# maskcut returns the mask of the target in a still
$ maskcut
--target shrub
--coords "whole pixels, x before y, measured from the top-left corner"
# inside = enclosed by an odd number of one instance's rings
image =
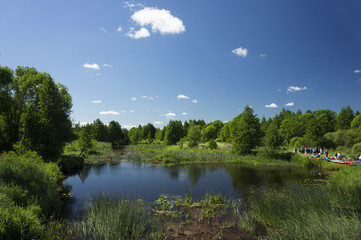
[[[9,197],[2,193],[0,193],[0,239],[6,239],[10,240],[15,239],[39,239],[43,230],[43,227],[40,220],[41,209],[37,206],[33,205],[30,205],[26,207],[22,207],[16,206],[13,202],[9,200]]]
[[[212,140],[209,140],[207,147],[210,149],[217,149],[217,144],[215,140],[214,139],[210,139]]]
[[[54,163],[44,163],[41,157],[40,157],[33,152],[29,152],[24,155],[19,156],[14,153],[5,154],[4,158],[0,158],[0,178],[4,185],[11,188],[15,188],[12,191],[8,189],[8,191],[13,193],[15,204],[25,207],[33,203],[37,203],[40,207],[45,215],[48,216],[52,215],[60,210],[59,190],[58,187],[62,179],[62,175],[58,166]],[[21,188],[26,197],[19,194]]]
[[[360,155],[361,153],[361,143],[356,143],[358,144],[354,144],[354,146],[352,148],[352,152],[354,156]]]

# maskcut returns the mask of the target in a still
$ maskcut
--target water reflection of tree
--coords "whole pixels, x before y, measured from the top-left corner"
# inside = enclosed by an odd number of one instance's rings
[[[188,178],[192,185],[196,185],[200,178],[205,175],[206,169],[206,167],[202,167],[197,165],[191,165],[187,166],[187,172]]]
[[[247,191],[250,186],[254,186],[258,187],[265,186],[272,184],[283,185],[299,182],[308,177],[307,170],[299,168],[261,168],[239,167],[229,167],[225,169],[229,173],[232,180],[232,187],[238,190],[243,194]]]
[[[89,165],[86,164],[83,168],[78,174],[79,178],[81,179],[82,183],[84,183],[89,174],[90,170],[92,167],[93,166]]]

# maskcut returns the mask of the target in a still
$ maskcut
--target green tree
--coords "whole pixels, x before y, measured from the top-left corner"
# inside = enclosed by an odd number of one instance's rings
[[[265,135],[264,139],[264,143],[268,152],[272,155],[276,154],[282,144],[284,140],[281,135],[279,131],[279,127],[280,125],[279,121],[275,121],[277,120],[273,121],[267,129]]]
[[[118,148],[118,147],[123,145],[127,145],[127,139],[124,135],[120,125],[117,121],[110,121],[108,127],[108,137],[109,135],[108,141],[111,142],[113,148]]]
[[[206,127],[201,131],[201,138],[203,142],[206,142],[210,140],[211,139],[216,139],[217,137],[217,129],[214,125],[210,125]]]
[[[14,119],[13,127],[18,128],[20,145],[24,146],[27,149],[35,151],[47,159],[58,157],[61,153],[66,142],[72,138],[70,115],[72,105],[70,96],[66,87],[60,84],[56,84],[48,73],[40,73],[35,68],[19,67],[15,71],[15,76],[13,80],[12,88],[14,104],[13,113],[18,117]]]
[[[142,138],[143,140],[147,140],[148,142],[149,143],[153,142],[155,138],[156,129],[153,124],[149,123],[143,127],[142,132]]]
[[[175,145],[183,136],[183,129],[182,122],[177,120],[170,120],[168,125],[166,129],[164,140],[166,145]]]
[[[78,145],[81,150],[79,157],[81,157],[84,152],[87,152],[93,148],[94,144],[92,140],[92,138],[91,134],[86,128],[82,128],[79,133],[78,144]]]
[[[132,144],[136,144],[140,142],[142,138],[142,126],[140,125],[136,128],[134,127],[130,129],[129,133],[128,134],[130,141]]]
[[[336,124],[335,129],[336,131],[341,130],[348,130],[351,126],[351,122],[353,121],[354,115],[353,111],[350,106],[345,107],[347,108],[343,107],[341,110],[336,119]]]
[[[198,125],[191,125],[188,129],[188,133],[187,137],[188,145],[189,147],[193,147],[198,146],[199,143],[201,139],[201,127]]]
[[[214,149],[218,149],[216,148],[218,147],[216,141],[214,139],[210,139],[207,145],[208,148],[212,150]]]
[[[94,138],[98,141],[106,142],[108,139],[108,134],[107,127],[100,119],[96,119],[93,123],[93,127],[92,129]]]
[[[228,121],[227,124],[226,122],[220,132],[220,138],[222,142],[230,142],[231,140],[230,124]]]
[[[258,146],[260,142],[261,134],[259,119],[253,113],[253,109],[247,105],[242,113],[233,119],[231,125],[231,132],[233,145],[232,147],[235,152],[239,154],[248,154],[252,152],[252,150]]]

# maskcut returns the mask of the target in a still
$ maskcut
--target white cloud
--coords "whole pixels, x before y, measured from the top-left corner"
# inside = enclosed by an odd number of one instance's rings
[[[135,110],[130,110],[130,113],[133,113],[134,111]]]
[[[355,71],[354,69],[354,73],[361,73],[361,70],[356,69]]]
[[[132,124],[127,124],[120,126],[123,128],[130,129],[134,127],[138,127],[136,125]]]
[[[172,112],[170,112],[168,113],[160,116],[163,116],[167,118],[172,118],[176,117],[176,114]]]
[[[104,27],[100,27],[100,30],[104,32],[108,32],[107,31]]]
[[[156,121],[152,123],[155,125],[159,125],[165,123],[162,121]]]
[[[131,97],[130,100],[135,101],[138,99],[134,97]]]
[[[100,115],[118,115],[121,113],[114,111],[102,111],[101,110]]]
[[[147,7],[135,12],[130,18],[137,24],[143,27],[149,25],[153,32],[159,32],[164,35],[167,34],[177,34],[181,33],[185,31],[185,27],[182,21],[178,18],[173,16],[169,10],[153,8],[151,7]]]
[[[289,102],[291,103],[286,103],[285,106],[294,106],[294,102]]]
[[[119,26],[116,31],[119,32],[123,31],[122,30],[122,27],[120,26]]]
[[[85,126],[86,125],[91,124],[91,122],[78,122],[81,126]]]
[[[177,99],[189,99],[189,97],[181,94],[177,96]]]
[[[154,97],[150,96],[142,96],[142,98],[150,100],[154,100]]]
[[[307,90],[308,88],[306,86],[302,88],[300,87],[295,86],[291,86],[287,88],[287,93],[290,93],[288,92],[292,93],[298,91]]]
[[[277,108],[280,106],[276,105],[278,104],[272,103],[268,105],[265,105],[266,108]]]
[[[121,113],[125,113],[127,111],[123,110],[122,109]]]
[[[198,101],[199,100],[196,99],[192,100],[192,103],[197,103]]]
[[[86,68],[95,70],[99,70],[100,68],[100,66],[98,64],[94,63],[93,64],[86,63],[82,65],[85,69]]]
[[[260,54],[260,57],[263,59],[267,57],[267,55],[265,54]]]
[[[93,100],[92,103],[101,103],[101,100]]]
[[[182,116],[183,115],[185,116],[189,114],[186,112],[182,112]]]
[[[140,8],[145,8],[145,7],[144,5],[139,3],[135,4],[133,3],[129,3],[129,1],[122,2],[124,3],[124,8],[128,8],[133,11],[134,9],[139,7]]]
[[[247,56],[248,52],[247,48],[245,48],[239,47],[239,48],[232,50],[232,54],[233,53],[241,57],[245,58]]]
[[[127,36],[134,39],[145,38],[150,36],[150,35],[149,31],[145,28],[144,27],[137,31],[134,31],[134,28],[130,28],[130,31],[125,35]]]
[[[103,64],[104,67],[112,68],[113,66],[109,64]]]

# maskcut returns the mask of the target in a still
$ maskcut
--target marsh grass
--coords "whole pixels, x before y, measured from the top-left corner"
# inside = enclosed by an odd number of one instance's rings
[[[323,187],[308,187],[295,185],[282,188],[269,188],[265,190],[258,189],[251,192],[248,199],[251,215],[255,222],[259,222],[266,226],[268,233],[266,238],[273,239],[360,239],[361,235],[361,224],[355,212],[350,209],[345,210],[333,200],[331,195],[328,189]]]
[[[136,155],[136,159],[139,161],[150,162],[167,165],[177,164],[198,163],[240,163],[255,166],[261,165],[266,166],[295,165],[293,166],[300,165],[300,161],[291,162],[291,155],[287,157],[289,159],[273,159],[268,156],[260,155],[249,155],[241,156],[236,154],[229,150],[220,150],[222,149],[213,150],[192,148],[190,149],[180,149],[176,146],[152,145],[136,145],[128,146],[126,151],[130,153],[127,159],[132,159],[131,155]]]
[[[155,224],[154,219],[151,215],[148,207],[146,207],[145,202],[141,200],[131,200],[112,194],[114,195],[101,195],[93,196],[91,201],[85,206],[84,213],[80,216],[80,220],[74,223],[73,236],[82,239],[140,239],[145,236],[147,231],[150,229],[152,224]]]

